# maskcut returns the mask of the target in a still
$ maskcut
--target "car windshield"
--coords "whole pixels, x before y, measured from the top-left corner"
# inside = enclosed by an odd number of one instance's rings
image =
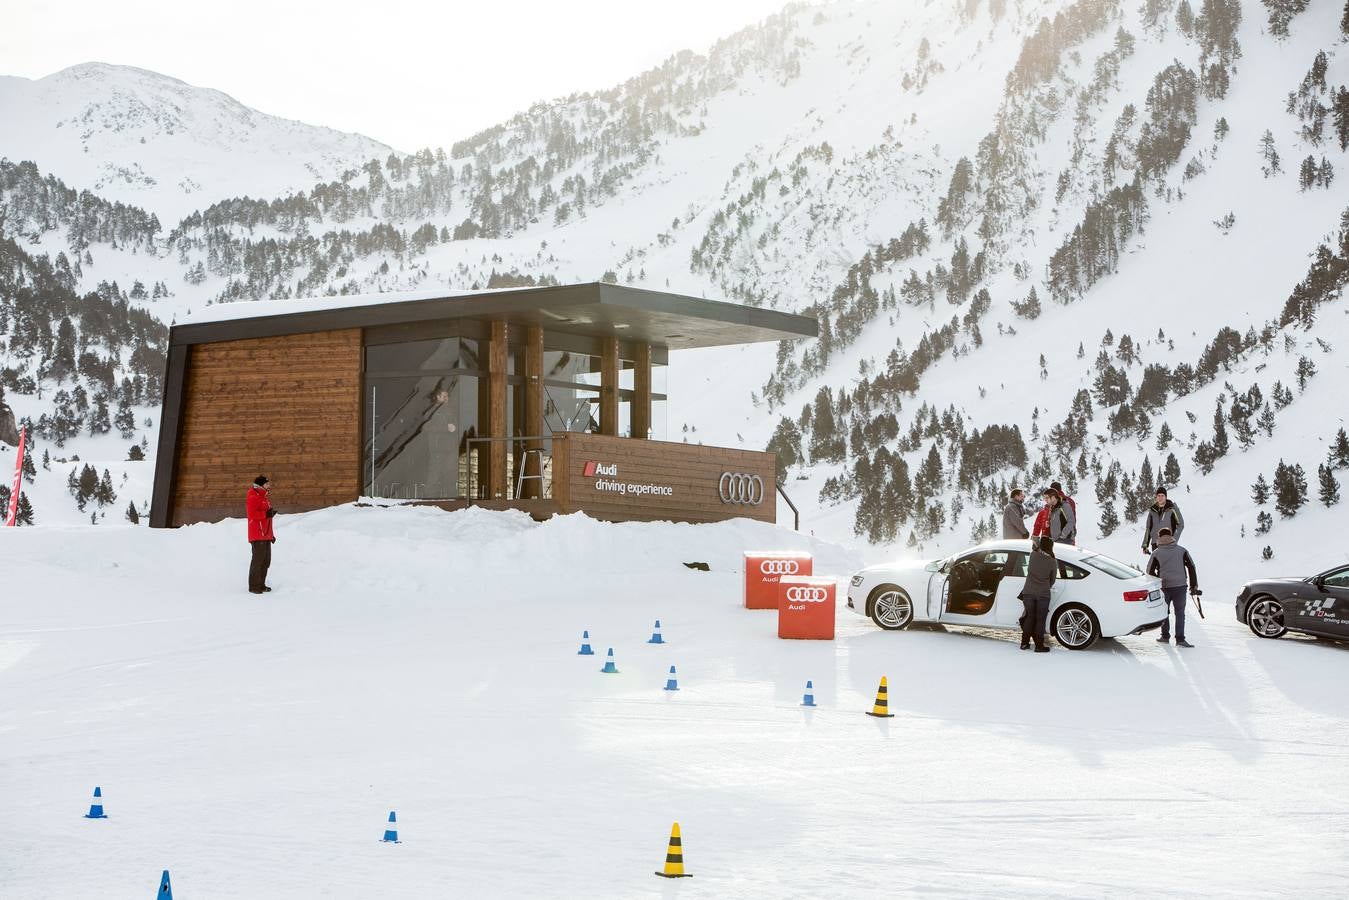
[[[954,557],[950,557],[942,560],[933,560],[924,565],[924,569],[929,572],[945,571]]]
[[[1123,580],[1142,577],[1144,573],[1126,563],[1101,554],[1096,554],[1083,557],[1080,561],[1084,565]]]

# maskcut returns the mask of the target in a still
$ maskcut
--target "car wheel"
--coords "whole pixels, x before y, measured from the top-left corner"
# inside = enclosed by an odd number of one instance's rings
[[[1281,637],[1286,633],[1283,608],[1280,602],[1270,597],[1260,597],[1253,601],[1248,608],[1246,617],[1248,626],[1253,633],[1259,637],[1273,639]]]
[[[1097,619],[1090,609],[1074,602],[1061,607],[1055,612],[1051,626],[1051,631],[1060,645],[1071,650],[1084,650],[1093,645],[1100,635],[1100,627]]]
[[[913,620],[914,611],[911,599],[906,592],[894,585],[887,584],[879,587],[873,591],[869,599],[870,618],[881,628],[887,630],[900,630],[906,628]]]

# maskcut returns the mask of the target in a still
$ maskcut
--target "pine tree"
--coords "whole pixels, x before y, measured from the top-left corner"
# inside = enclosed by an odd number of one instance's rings
[[[22,464],[22,480],[29,484],[33,484],[36,476],[36,469],[31,452],[25,452]]]
[[[136,421],[135,416],[126,398],[122,397],[119,401],[114,420],[114,424],[122,438],[128,440],[132,438],[136,429]]]
[[[1161,426],[1157,434],[1156,449],[1160,451],[1165,450],[1174,437],[1168,423],[1164,421]]]
[[[1169,453],[1163,469],[1163,477],[1164,483],[1171,486],[1175,486],[1180,482],[1181,472],[1178,461],[1174,453]]]
[[[126,514],[127,520],[133,525],[138,525],[139,523],[140,517],[133,500],[129,504]]]
[[[1305,191],[1309,189],[1316,183],[1318,171],[1315,159],[1312,155],[1308,155],[1302,162],[1299,168],[1299,184],[1300,190]]]
[[[1263,408],[1259,417],[1258,422],[1261,429],[1265,431],[1267,437],[1272,437],[1275,421],[1273,410],[1267,403]]]
[[[16,525],[20,525],[31,526],[35,524],[34,513],[33,508],[27,496],[26,492],[21,491],[16,509]]]
[[[129,448],[127,459],[129,461],[142,461],[146,458],[144,452],[139,444],[134,444]],[[785,471],[783,468],[782,458],[780,454],[778,457],[779,477],[779,481],[785,477]]]
[[[1193,33],[1195,20],[1192,8],[1187,0],[1180,0],[1176,14],[1176,21],[1180,30],[1184,35],[1189,36]]]
[[[1328,453],[1328,462],[1332,468],[1349,467],[1349,435],[1342,426],[1338,431],[1333,444]]]
[[[1266,545],[1262,551],[1262,559],[1267,561],[1273,558],[1273,553],[1271,545]]]
[[[1281,459],[1276,468],[1273,481],[1274,505],[1282,517],[1289,518],[1295,516],[1297,512],[1307,501],[1307,484],[1304,471],[1300,465],[1287,465]]]
[[[1225,425],[1225,419],[1221,402],[1219,402],[1215,411],[1214,420],[1214,435],[1212,446],[1216,459],[1226,455],[1229,449],[1229,442]]]
[[[1103,538],[1110,537],[1120,525],[1120,520],[1113,502],[1108,502],[1103,505],[1099,523],[1100,533]]]
[[[1263,134],[1260,141],[1261,156],[1265,163],[1261,170],[1266,178],[1282,172],[1279,155],[1274,142],[1274,138],[1271,131],[1267,129]]]
[[[1269,500],[1269,487],[1263,475],[1259,474],[1251,489],[1252,493],[1252,498],[1256,505],[1262,506]]]
[[[1305,356],[1301,356],[1299,360],[1296,371],[1296,375],[1300,393],[1305,391],[1306,384],[1309,379],[1316,374],[1316,368],[1312,360]]]
[[[105,468],[102,476],[97,485],[94,496],[97,503],[101,507],[115,502],[116,496],[112,483],[109,470]]]
[[[1319,498],[1325,507],[1330,507],[1339,502],[1339,483],[1334,476],[1333,471],[1329,466],[1323,464],[1318,466]]]

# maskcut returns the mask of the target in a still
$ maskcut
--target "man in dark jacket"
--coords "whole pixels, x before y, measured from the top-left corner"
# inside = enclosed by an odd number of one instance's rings
[[[1057,575],[1058,562],[1053,553],[1053,540],[1047,536],[1041,536],[1034,541],[1029,560],[1027,578],[1019,597],[1023,601],[1024,613],[1021,618],[1022,634],[1020,646],[1023,650],[1028,648],[1032,637],[1035,643],[1035,652],[1048,652],[1049,648],[1045,642],[1045,629],[1052,587]]]
[[[1169,529],[1174,540],[1178,540],[1184,528],[1184,521],[1177,505],[1168,499],[1165,487],[1159,487],[1156,492],[1155,503],[1148,508],[1142,542],[1142,552],[1149,555],[1159,544],[1158,537],[1162,529]]]
[[[1029,538],[1030,534],[1025,524],[1026,513],[1024,507],[1024,493],[1020,488],[1016,488],[1011,491],[1009,501],[1004,510],[1002,526],[1002,539],[1024,539]]]
[[[1168,617],[1162,624],[1159,642],[1170,642],[1170,612],[1175,614],[1176,646],[1189,648],[1194,646],[1185,640],[1185,617],[1187,578],[1189,594],[1193,595],[1198,592],[1197,574],[1193,560],[1187,550],[1176,543],[1169,528],[1163,528],[1159,531],[1157,548],[1152,552],[1147,568],[1148,574],[1161,577],[1169,612]]]
[[[252,549],[249,573],[249,591],[257,595],[273,590],[265,584],[271,558],[271,548],[275,540],[272,520],[276,513],[269,500],[269,479],[264,475],[259,475],[247,493],[246,504],[248,539]]]

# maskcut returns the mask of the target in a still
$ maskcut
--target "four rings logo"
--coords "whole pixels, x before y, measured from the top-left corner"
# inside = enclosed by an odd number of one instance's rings
[[[718,482],[718,495],[723,504],[759,505],[763,502],[765,490],[762,477],[745,473],[722,472]]]
[[[759,567],[762,575],[794,575],[798,573],[800,568],[798,560],[765,560],[761,562]]]
[[[827,601],[828,597],[828,591],[826,587],[808,586],[789,586],[786,591],[786,597],[789,602],[797,602],[810,601],[814,602]]]

